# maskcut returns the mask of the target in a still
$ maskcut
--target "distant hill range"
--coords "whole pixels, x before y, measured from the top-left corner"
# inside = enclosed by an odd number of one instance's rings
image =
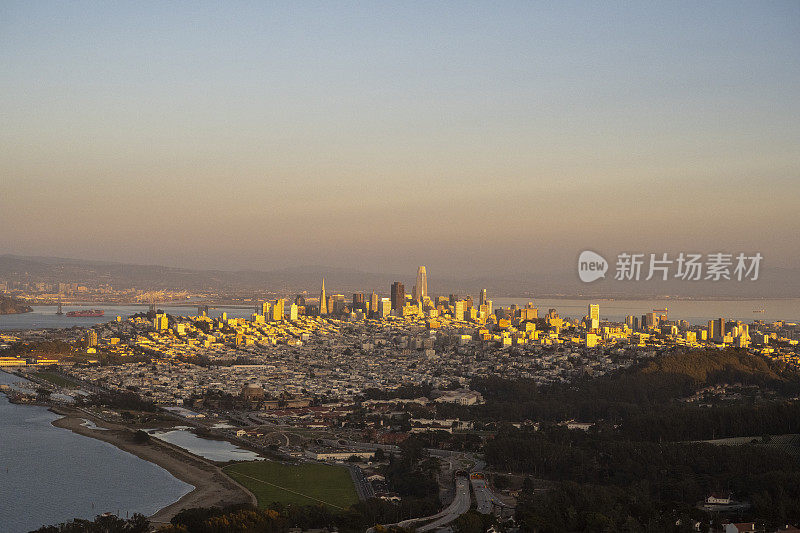
[[[32,308],[29,306],[23,304],[15,298],[0,294],[0,315],[24,313],[31,312]]]
[[[213,270],[198,270],[151,265],[141,265],[59,258],[0,255],[0,281],[21,282],[76,282],[93,286],[105,283],[119,288],[208,290],[237,291],[253,290],[289,294],[307,291],[314,297],[324,275],[328,292],[348,293],[373,290],[386,296],[393,281],[403,281],[409,294],[415,280],[416,272],[380,274],[353,269],[321,266],[300,266],[268,271],[246,270],[235,271]],[[492,298],[507,296],[532,297],[623,298],[650,298],[660,296],[692,298],[779,298],[800,297],[800,269],[780,269],[762,265],[758,281],[701,281],[661,280],[615,282],[613,269],[607,273],[607,278],[591,283],[580,283],[574,268],[560,272],[503,274],[481,273],[473,277],[457,277],[428,268],[428,282],[431,295],[470,294],[475,298],[481,288],[486,288]]]

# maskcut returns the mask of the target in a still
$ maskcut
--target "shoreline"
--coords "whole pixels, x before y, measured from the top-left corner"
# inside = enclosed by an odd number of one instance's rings
[[[173,516],[182,510],[195,507],[207,507],[246,503],[257,505],[256,497],[248,490],[226,475],[217,464],[195,455],[181,448],[153,438],[146,444],[138,444],[133,441],[133,430],[125,425],[105,421],[81,410],[67,407],[57,406],[48,410],[63,417],[52,422],[53,426],[69,430],[77,434],[110,443],[119,449],[163,468],[174,477],[192,486],[192,490],[185,494],[178,500],[160,509],[148,518],[153,525],[167,524]],[[105,429],[93,429],[83,425],[85,420],[89,420],[97,426]]]

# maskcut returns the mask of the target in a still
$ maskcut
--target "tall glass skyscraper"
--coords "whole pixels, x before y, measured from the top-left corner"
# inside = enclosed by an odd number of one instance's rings
[[[391,306],[392,310],[398,310],[402,311],[403,307],[405,304],[405,291],[403,283],[399,282],[394,282],[391,286],[391,292],[390,290],[391,300]]]
[[[424,301],[425,297],[428,296],[427,281],[426,266],[419,266],[417,274],[415,289],[413,296],[414,300],[418,302]]]

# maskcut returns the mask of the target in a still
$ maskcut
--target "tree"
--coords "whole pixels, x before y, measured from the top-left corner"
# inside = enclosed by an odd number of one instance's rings
[[[457,533],[483,533],[491,524],[493,520],[491,515],[482,515],[473,510],[471,510],[459,516],[454,522],[452,526],[454,531]]]
[[[129,519],[123,519],[114,515],[101,515],[96,517],[94,521],[78,519],[52,526],[44,526],[31,533],[148,533],[150,530],[150,524],[148,519],[141,514],[136,513]]]
[[[40,387],[36,389],[37,395],[39,398],[45,401],[49,399],[52,393],[53,392],[44,387]]]

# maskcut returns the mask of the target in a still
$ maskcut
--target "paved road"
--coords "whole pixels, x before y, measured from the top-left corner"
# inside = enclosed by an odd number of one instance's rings
[[[486,480],[472,477],[471,482],[476,499],[477,505],[477,512],[484,514],[490,514],[492,511],[493,496],[486,484]]]
[[[464,476],[459,476],[456,480],[456,494],[452,503],[446,508],[433,517],[440,516],[433,521],[423,526],[416,528],[416,533],[422,533],[433,530],[450,523],[469,510],[471,504],[469,482],[468,478]]]
[[[356,465],[348,465],[347,467],[350,472],[353,481],[359,498],[362,501],[375,497],[374,491],[369,481],[365,477],[360,467]]]
[[[447,507],[438,513],[430,516],[410,519],[394,524],[388,524],[384,527],[398,526],[398,527],[414,529],[418,533],[423,533],[437,528],[447,524],[455,520],[459,516],[469,510],[471,503],[469,488],[469,479],[465,476],[458,476],[456,480],[455,489],[456,493],[453,502]],[[431,521],[423,526],[416,527],[415,524]],[[366,533],[374,533],[374,528],[369,528]]]
[[[386,527],[395,525],[405,528],[411,528],[416,524],[430,522],[422,526],[416,527],[417,533],[423,533],[443,526],[450,523],[469,510],[471,505],[470,490],[470,480],[468,476],[457,476],[455,486],[455,497],[450,505],[438,513],[427,517],[411,519],[395,524],[390,524]],[[486,464],[470,453],[430,448],[426,451],[432,456],[444,459],[451,464],[451,469],[455,467],[454,461],[469,461],[473,463],[472,471],[482,470]],[[320,439],[323,444],[334,447],[340,447],[345,446],[356,449],[369,450],[383,449],[386,453],[400,453],[400,447],[393,445],[385,445],[347,440]],[[481,490],[481,497],[490,502],[497,501],[485,485]],[[491,503],[484,503],[482,508],[488,507],[491,513]],[[372,533],[374,528],[370,528],[367,533]]]
[[[482,473],[476,472],[471,477],[471,483],[476,499],[478,512],[484,514],[491,514],[495,506],[505,507],[507,505],[496,497],[488,486],[485,478]]]

